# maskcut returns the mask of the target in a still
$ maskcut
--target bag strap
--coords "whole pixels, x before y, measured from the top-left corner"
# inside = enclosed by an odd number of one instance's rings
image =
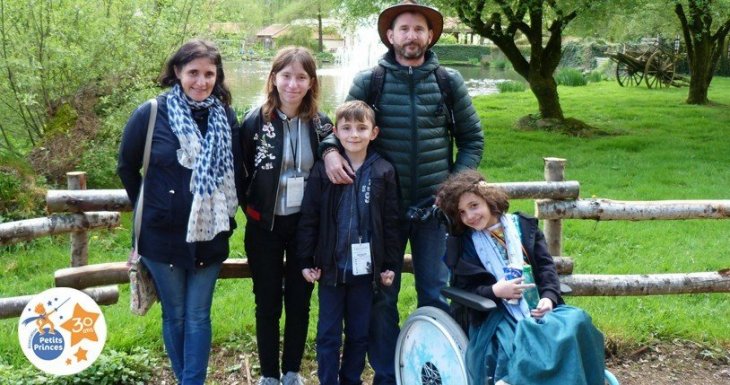
[[[372,71],[368,97],[366,102],[377,112],[378,110],[377,106],[379,103],[382,91],[384,84],[385,68],[379,64],[373,67]]]
[[[138,250],[138,238],[141,228],[142,211],[144,196],[144,184],[149,163],[152,139],[157,112],[157,107],[158,103],[156,98],[152,98],[150,101],[150,113],[148,122],[146,139],[143,157],[142,174],[142,181],[134,215],[134,249]]]

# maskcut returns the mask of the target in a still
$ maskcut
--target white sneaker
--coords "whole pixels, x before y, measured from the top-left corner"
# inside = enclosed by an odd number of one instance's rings
[[[280,385],[280,383],[278,379],[271,377],[261,377],[257,383],[257,385]]]
[[[282,377],[281,382],[282,385],[304,385],[304,380],[300,375],[298,372],[290,372],[292,371],[288,372]]]

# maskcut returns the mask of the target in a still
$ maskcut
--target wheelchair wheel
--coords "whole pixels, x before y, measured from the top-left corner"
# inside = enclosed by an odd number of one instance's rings
[[[421,307],[411,314],[405,322],[398,337],[396,347],[396,381],[398,385],[464,385],[468,383],[466,368],[464,358],[468,342],[467,338],[459,325],[453,320],[449,314],[440,309],[433,307]]]

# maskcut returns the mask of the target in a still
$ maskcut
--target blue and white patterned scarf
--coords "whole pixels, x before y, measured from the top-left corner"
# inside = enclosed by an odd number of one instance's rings
[[[190,190],[193,194],[193,201],[188,222],[186,238],[186,242],[207,241],[213,239],[217,233],[230,230],[229,218],[234,216],[238,205],[235,187],[231,131],[224,108],[220,100],[212,95],[200,102],[190,99],[177,83],[167,95],[168,116],[171,129],[179,140],[181,148],[177,150],[178,162],[184,167],[193,170],[190,186]],[[209,108],[207,134],[203,137],[191,115],[191,109]]]
[[[524,262],[520,237],[520,231],[517,217],[512,214],[504,214],[499,219],[503,232],[506,245],[506,251],[508,260],[504,260],[500,252],[500,247],[487,230],[479,231],[473,231],[471,236],[480,261],[487,271],[493,275],[498,280],[504,279],[505,275],[503,268],[509,265],[523,266]],[[530,312],[526,301],[522,297],[517,305],[511,304],[505,300],[502,300],[508,312],[514,319],[518,321],[524,318],[529,318]]]

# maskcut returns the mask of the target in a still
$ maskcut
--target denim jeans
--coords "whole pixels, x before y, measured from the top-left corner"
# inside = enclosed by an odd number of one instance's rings
[[[406,242],[410,240],[412,257],[416,286],[418,307],[427,306],[434,306],[449,312],[449,307],[445,299],[440,295],[440,290],[447,285],[449,276],[448,270],[442,259],[446,249],[446,234],[445,229],[436,218],[432,217],[423,222],[403,221],[399,229],[404,253]],[[372,309],[368,353],[368,357],[371,365],[375,371],[373,385],[390,385],[395,384],[395,347],[399,331],[399,316],[397,305],[401,282],[402,261],[401,266],[397,268],[393,285],[380,290],[375,295]]]
[[[149,270],[153,278],[162,308],[163,327],[163,340],[174,374],[181,385],[203,385],[206,377],[212,335],[210,314],[214,288],[222,263],[213,264],[201,269],[189,270],[168,264],[142,258],[143,263]]]
[[[371,280],[363,282],[340,284],[336,287],[322,284],[318,285],[319,301],[319,315],[317,329],[317,352],[318,374],[320,385],[358,385],[362,383],[361,376],[364,369],[368,343],[370,313],[372,304],[373,292]],[[342,344],[343,320],[345,339],[343,348]],[[342,359],[340,364],[340,350],[342,346]]]
[[[273,232],[251,221],[247,222],[245,236],[245,249],[251,271],[256,307],[255,313],[257,345],[261,372],[264,377],[278,378],[287,372],[299,372],[307,336],[311,295],[314,285],[307,282],[303,277],[296,258],[297,247],[296,236],[299,214],[284,216],[276,216]],[[279,361],[279,345],[280,336],[279,321],[282,315],[282,306],[285,312],[283,349],[280,368]]]

